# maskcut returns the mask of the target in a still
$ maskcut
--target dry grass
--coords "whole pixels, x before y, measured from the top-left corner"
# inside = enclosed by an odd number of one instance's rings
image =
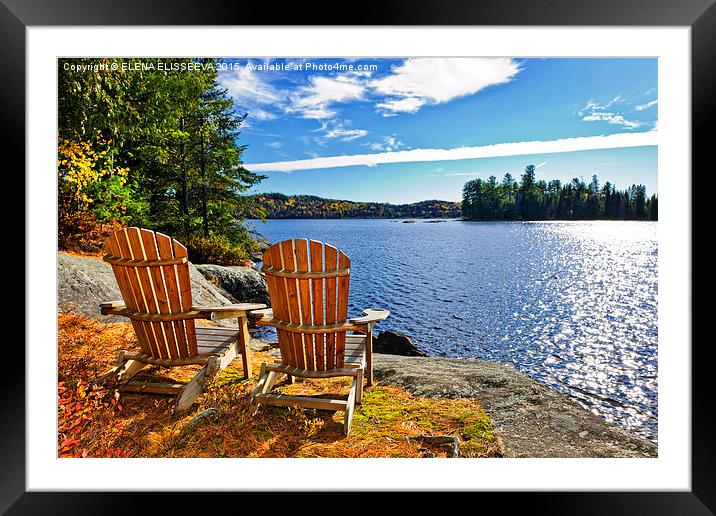
[[[268,355],[255,352],[253,377],[247,381],[242,378],[241,360],[236,360],[206,385],[204,391],[190,411],[176,416],[171,413],[172,397],[119,392],[106,387],[91,386],[92,381],[113,366],[120,349],[135,349],[133,332],[129,323],[102,324],[75,314],[59,314],[58,413],[58,443],[60,456],[71,457],[420,457],[429,452],[439,456],[448,456],[449,449],[409,438],[422,435],[451,435],[460,438],[461,457],[493,457],[501,455],[498,441],[492,432],[490,420],[476,401],[469,399],[441,399],[416,397],[397,387],[378,385],[366,390],[362,405],[357,406],[350,435],[342,436],[343,412],[262,406],[254,417],[249,398],[257,377],[261,362],[272,360]],[[293,385],[278,382],[281,392],[297,394],[347,394],[348,379],[316,380],[298,380]],[[194,375],[198,366],[170,369],[150,368],[144,376],[186,381]]]

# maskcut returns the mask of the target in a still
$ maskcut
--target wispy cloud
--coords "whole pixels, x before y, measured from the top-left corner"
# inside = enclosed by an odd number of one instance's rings
[[[322,120],[334,117],[338,113],[334,108],[335,104],[339,103],[362,100],[366,88],[365,83],[359,76],[351,75],[339,75],[334,77],[320,76],[314,76],[310,78],[309,84],[299,88],[290,96],[290,102],[286,110],[295,113],[305,118]]]
[[[642,111],[647,109],[657,104],[658,104],[658,100],[653,100],[646,103],[637,105],[635,108],[636,111]]]
[[[367,130],[351,128],[352,120],[338,120],[332,119],[321,121],[320,127],[311,131],[321,133],[321,135],[316,137],[315,141],[321,145],[324,145],[330,141],[336,140],[346,142],[355,140],[364,137],[369,133]]]
[[[395,151],[405,146],[400,140],[399,141],[394,133],[393,135],[387,136],[382,137],[379,141],[370,144],[370,149],[377,151],[389,152],[390,151]]]
[[[368,134],[368,130],[358,129],[349,129],[338,127],[328,131],[324,134],[324,138],[331,139],[338,139],[342,141],[351,141],[363,137]]]
[[[606,111],[616,104],[624,102],[624,98],[620,95],[616,95],[612,100],[602,104],[590,99],[584,107],[577,112],[582,121],[592,122],[595,121],[603,121],[611,124],[624,126],[628,129],[633,129],[642,126],[643,122],[629,120],[624,117],[623,114],[619,113],[614,110]]]
[[[636,128],[642,125],[642,123],[625,119],[623,115],[606,112],[595,112],[582,118],[583,121],[605,121],[611,124],[621,125],[630,129]]]
[[[518,63],[511,58],[415,58],[404,61],[401,65],[394,68],[391,74],[370,81],[369,86],[374,92],[385,97],[375,105],[384,115],[389,116],[398,113],[416,113],[422,106],[440,104],[462,96],[473,94],[489,86],[509,82],[520,70]]]
[[[457,160],[525,155],[570,152],[601,149],[634,147],[658,145],[657,131],[651,131],[632,133],[618,133],[609,135],[569,138],[547,141],[531,141],[446,149],[418,149],[370,154],[364,154],[324,157],[310,159],[267,163],[244,164],[246,168],[255,172],[284,172],[353,166],[375,166],[381,164],[413,162],[423,162]]]
[[[249,119],[264,120],[271,120],[277,118],[277,114],[266,109],[267,106],[279,106],[285,103],[286,97],[285,93],[275,88],[267,81],[254,71],[246,67],[241,67],[237,69],[222,73],[219,78],[233,100],[238,111],[248,111]]]

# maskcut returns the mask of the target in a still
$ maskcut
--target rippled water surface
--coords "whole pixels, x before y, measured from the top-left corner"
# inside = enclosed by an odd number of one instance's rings
[[[438,223],[354,219],[348,220],[270,220],[253,226],[273,243],[288,238],[310,238],[333,244],[351,257],[350,316],[360,315],[363,308],[375,306],[389,309],[392,315],[376,329],[401,331],[411,336],[418,347],[433,356],[468,357],[504,363],[577,398],[592,411],[640,435],[657,440],[657,223],[609,221],[520,223],[516,222],[466,222],[454,220]]]

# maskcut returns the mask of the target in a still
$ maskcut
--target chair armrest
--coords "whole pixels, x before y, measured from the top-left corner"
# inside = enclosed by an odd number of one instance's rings
[[[100,313],[103,315],[124,315],[122,314],[115,314],[114,311],[119,310],[125,308],[125,303],[121,300],[117,301],[112,301],[104,302],[100,303]]]
[[[353,318],[349,319],[350,322],[356,324],[364,324],[375,323],[383,320],[387,318],[390,314],[389,310],[385,310],[376,308],[370,308],[363,310],[363,317]]]
[[[221,319],[241,317],[246,316],[249,311],[257,309],[265,308],[266,304],[254,303],[240,303],[236,304],[208,307],[192,306],[192,310],[202,312],[202,315],[206,315],[208,319]]]
[[[270,320],[274,318],[272,308],[263,308],[259,309],[253,310],[248,314],[249,318],[255,321],[258,320]]]

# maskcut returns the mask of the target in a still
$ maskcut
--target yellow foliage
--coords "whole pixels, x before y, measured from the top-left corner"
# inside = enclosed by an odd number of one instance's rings
[[[73,186],[74,194],[77,201],[86,206],[94,201],[87,195],[87,186],[111,175],[118,176],[120,184],[125,184],[129,169],[121,167],[114,168],[108,157],[111,147],[112,140],[104,140],[99,133],[95,144],[85,140],[76,141],[65,139],[60,140],[58,146],[58,173],[61,180]]]

